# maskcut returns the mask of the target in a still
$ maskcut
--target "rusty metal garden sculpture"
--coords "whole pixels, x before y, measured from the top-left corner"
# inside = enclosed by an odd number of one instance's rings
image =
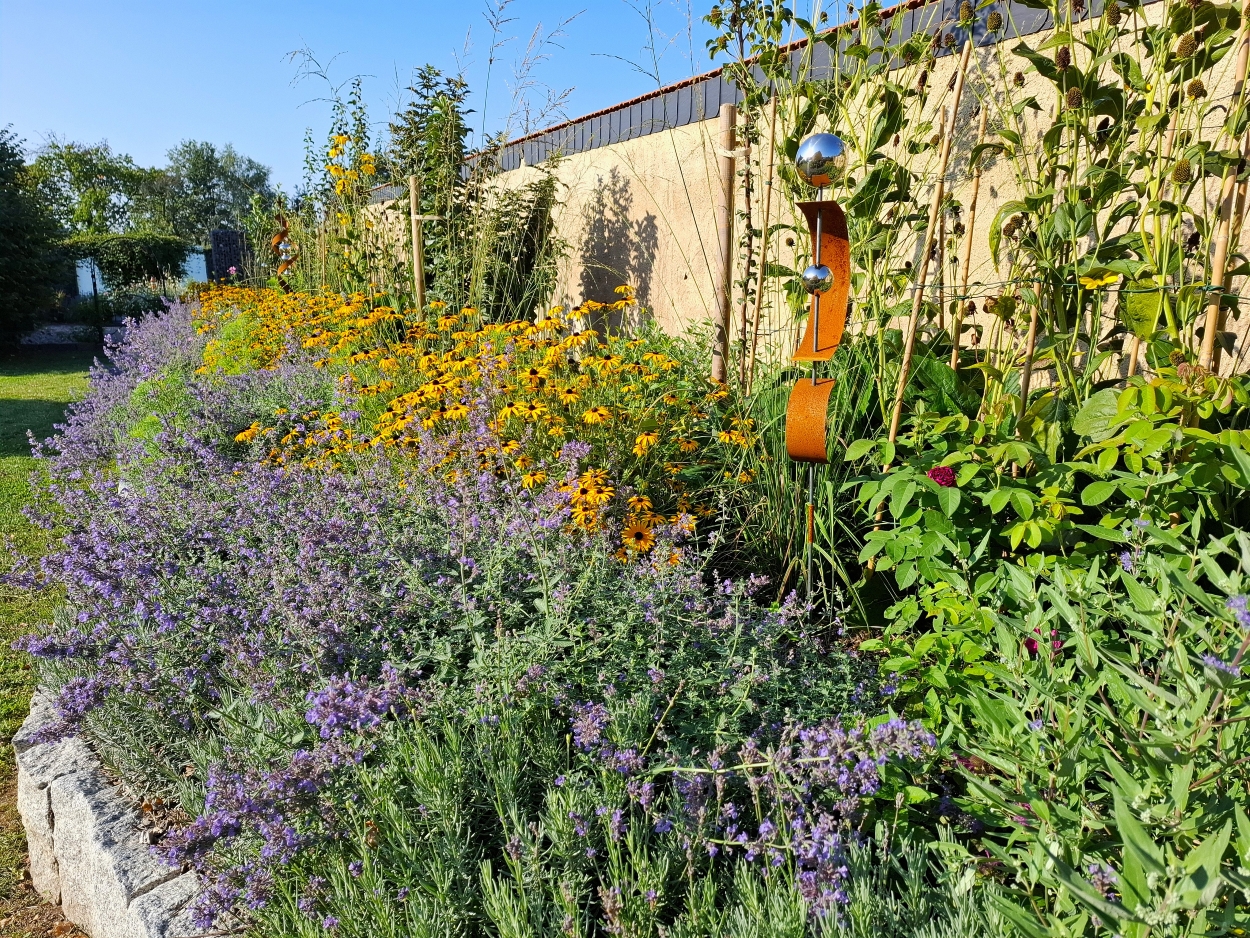
[[[786,451],[793,460],[808,463],[806,519],[806,577],[809,602],[811,597],[814,526],[814,465],[827,463],[827,407],[835,379],[817,376],[817,363],[829,361],[840,343],[846,320],[850,281],[850,253],[846,216],[837,202],[823,200],[824,189],[838,178],[846,164],[845,145],[837,135],[821,132],[804,138],[796,153],[795,166],[799,178],[817,188],[817,200],[798,203],[812,233],[812,264],[805,269],[800,278],[812,301],[806,330],[793,358],[795,362],[811,362],[811,377],[800,379],[790,393],[786,417]]]

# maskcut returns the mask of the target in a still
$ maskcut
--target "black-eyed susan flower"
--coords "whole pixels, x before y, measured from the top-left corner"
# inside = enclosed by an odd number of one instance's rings
[[[622,534],[622,540],[626,548],[637,553],[643,553],[650,550],[655,545],[655,536],[650,528],[635,524],[627,527]]]
[[[611,420],[612,414],[608,408],[601,406],[595,406],[584,412],[583,417],[584,422],[589,425],[595,425],[605,423]]]
[[[658,442],[659,436],[657,432],[653,431],[645,431],[637,435],[632,451],[635,455],[640,457],[645,455]]]

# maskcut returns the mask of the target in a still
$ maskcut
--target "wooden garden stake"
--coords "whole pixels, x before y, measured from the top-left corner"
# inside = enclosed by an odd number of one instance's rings
[[[761,320],[768,246],[772,191],[774,186],[776,122],[777,115],[776,92],[769,101],[769,141],[762,213],[762,231],[759,267],[757,277],[756,296],[752,319],[752,335],[746,384],[748,394],[753,383]]]
[[[929,260],[938,226],[938,219],[945,193],[944,184],[966,72],[972,48],[972,42],[969,38],[964,45],[953,91],[953,99],[947,123],[943,130],[937,179],[929,215],[912,309],[905,338],[904,353],[897,384],[888,438],[890,443],[896,442],[901,421],[904,395],[909,375],[920,314],[926,289]],[[885,507],[883,503],[876,515],[874,530],[879,529]],[[875,569],[875,556],[869,559],[868,568],[870,575]],[[886,463],[882,472],[888,472],[891,467]]]
[[[426,303],[424,275],[424,256],[422,232],[422,217],[420,213],[420,183],[416,175],[410,175],[408,179],[412,249],[412,258],[414,285],[418,310],[424,311]]]
[[[933,200],[931,205],[912,309],[905,338],[903,357],[896,389],[888,439],[892,443],[896,441],[901,421],[904,396],[912,360],[919,319],[925,296],[930,256],[938,229],[938,217],[945,194],[944,183],[949,161],[959,103],[963,88],[966,71],[973,44],[969,38],[965,43],[956,78],[951,109],[947,125],[944,129],[940,152],[938,173]]]
[[[969,281],[976,213],[982,171],[980,159],[974,159],[972,167],[973,177],[968,211],[964,246],[959,284],[958,299],[953,319],[952,352],[949,366],[954,370],[958,369],[964,306]],[[982,104],[980,108],[980,116],[976,146],[980,146],[984,141],[987,122],[988,108]]]
[[[1230,237],[1230,243],[1235,245],[1239,243],[1243,227],[1245,207],[1247,198],[1247,186],[1250,180],[1242,179],[1238,184]],[[1211,371],[1218,374],[1220,367],[1222,347],[1218,342],[1214,349]],[[1224,279],[1223,288],[1224,293],[1231,292],[1233,275],[1231,271],[1226,270]],[[1243,144],[1242,159],[1243,165],[1250,157],[1250,135]],[[1225,316],[1221,314],[1221,329]]]
[[[1235,168],[1226,166],[1223,173],[1220,201],[1220,218],[1214,247],[1209,284],[1211,288],[1208,298],[1199,361],[1200,366],[1210,370],[1215,362],[1216,339],[1221,326],[1221,303],[1224,290],[1235,194],[1238,173]],[[1233,94],[1235,111],[1244,105],[1244,89],[1250,55],[1250,33],[1244,16],[1242,20]]]
[[[727,379],[730,322],[732,299],[732,267],[733,249],[732,240],[735,175],[735,142],[736,106],[732,104],[721,104],[719,114],[719,175],[721,186],[717,207],[718,242],[720,253],[720,267],[715,285],[717,317],[714,340],[711,375],[714,381],[724,383]]]

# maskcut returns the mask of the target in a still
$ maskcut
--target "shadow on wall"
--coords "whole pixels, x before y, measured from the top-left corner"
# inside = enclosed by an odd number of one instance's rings
[[[636,221],[631,218],[633,198],[629,182],[622,177],[618,169],[612,168],[606,178],[599,177],[594,191],[582,210],[582,236],[579,259],[581,268],[579,283],[581,298],[610,303],[620,298],[613,291],[622,284],[634,286],[639,306],[649,307],[653,268],[658,250],[658,228],[656,216],[649,212]],[[619,314],[613,314],[603,325],[612,330],[619,330],[622,325]]]

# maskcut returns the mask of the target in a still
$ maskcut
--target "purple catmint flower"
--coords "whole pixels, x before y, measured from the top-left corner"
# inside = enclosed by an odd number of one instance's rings
[[[1250,597],[1243,595],[1232,597],[1226,601],[1226,606],[1234,615],[1239,624],[1243,629],[1250,630]]]
[[[1207,653],[1202,656],[1202,660],[1205,665],[1217,671],[1228,674],[1235,678],[1241,678],[1241,670],[1240,666],[1226,662],[1221,658],[1211,653]]]
[[[581,703],[573,706],[574,715],[571,720],[574,744],[583,751],[590,751],[600,742],[604,730],[611,719],[609,711],[603,704],[593,703]]]
[[[349,731],[360,732],[376,728],[387,715],[404,697],[397,672],[390,664],[383,667],[383,683],[379,686],[373,686],[367,681],[342,677],[332,677],[326,687],[320,691],[309,693],[306,698],[309,708],[306,713],[307,722],[319,728],[322,740],[336,738]]]

